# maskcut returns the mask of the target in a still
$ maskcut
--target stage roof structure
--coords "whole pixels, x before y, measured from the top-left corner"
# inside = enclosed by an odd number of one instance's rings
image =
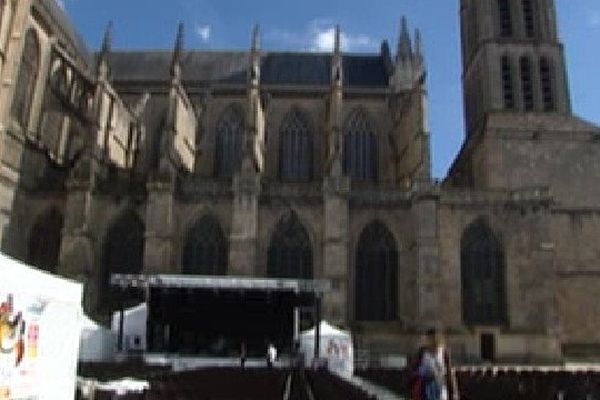
[[[114,274],[110,277],[112,286],[124,289],[167,288],[195,289],[269,291],[278,292],[305,293],[322,294],[331,290],[331,283],[327,280],[304,280],[224,276],[167,275],[166,274],[152,275],[138,275]]]

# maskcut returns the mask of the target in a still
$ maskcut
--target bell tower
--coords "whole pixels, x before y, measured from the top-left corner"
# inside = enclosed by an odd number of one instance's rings
[[[480,130],[487,114],[493,112],[538,113],[554,113],[571,114],[571,108],[563,46],[559,41],[554,0],[461,0],[460,16],[461,24],[463,71],[463,87],[467,136],[471,136]]]

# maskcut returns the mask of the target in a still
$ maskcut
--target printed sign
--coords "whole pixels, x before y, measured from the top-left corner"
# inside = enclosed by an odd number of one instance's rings
[[[45,307],[43,303],[27,301],[23,298],[12,293],[5,294],[0,292],[0,340],[0,400],[19,399],[26,399],[33,400],[39,398],[36,382],[38,373],[38,347],[40,334],[39,319]]]

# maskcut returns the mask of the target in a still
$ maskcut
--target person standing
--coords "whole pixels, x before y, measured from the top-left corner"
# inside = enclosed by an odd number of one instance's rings
[[[268,345],[266,359],[267,357],[267,365],[270,370],[272,368],[277,357],[277,350],[273,344],[272,343]]]
[[[427,331],[426,337],[427,345],[423,352],[418,370],[418,374],[421,384],[421,400],[458,400],[456,394],[455,386],[451,371],[450,361],[450,357],[441,337],[434,328]]]
[[[243,340],[240,346],[240,365],[243,370],[244,370],[247,357],[247,352],[245,340],[244,342]]]
[[[426,349],[424,346],[421,346],[416,354],[410,359],[409,368],[408,368],[410,375],[410,400],[423,400],[422,394],[423,390],[424,378],[420,374],[420,368],[423,358],[424,353]]]

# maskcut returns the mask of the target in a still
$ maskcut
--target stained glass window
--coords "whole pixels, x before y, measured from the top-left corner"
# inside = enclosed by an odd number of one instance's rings
[[[232,105],[225,109],[218,120],[216,128],[216,140],[215,169],[217,177],[230,177],[240,170],[242,159],[242,152],[244,143],[245,131],[243,113],[240,106]]]
[[[214,217],[206,216],[199,220],[188,233],[183,252],[182,268],[184,274],[211,275],[225,275],[227,270],[228,258],[228,249],[227,242],[219,223]]]
[[[31,28],[26,34],[21,60],[20,68],[15,88],[15,92],[11,112],[12,116],[18,121],[23,129],[27,128],[35,87],[39,73],[40,51],[38,37]]]
[[[309,279],[313,279],[313,255],[309,237],[307,232],[295,213],[290,213],[279,222],[273,235],[271,241],[268,251],[268,259],[267,272],[269,277],[278,278]]]
[[[280,171],[280,176],[283,181],[306,181],[310,180],[312,173],[312,154],[313,146],[312,133],[310,129],[308,119],[306,115],[297,110],[292,110],[286,116],[283,121],[280,131],[280,151],[279,155]]]
[[[363,109],[359,108],[352,113],[347,120],[344,127],[344,170],[345,174],[355,180],[362,181],[376,181],[378,176],[377,170],[378,162],[377,135],[373,123]]]
[[[355,303],[355,309],[356,319],[360,321],[386,321],[395,320],[397,315],[398,257],[397,247],[393,236],[383,223],[376,221],[367,226],[361,234],[356,252]]]
[[[475,325],[499,325],[505,323],[506,319],[505,278],[505,262],[504,251],[502,243],[483,219],[478,219],[466,228],[461,239],[461,264],[462,298],[463,319],[466,324]]]

